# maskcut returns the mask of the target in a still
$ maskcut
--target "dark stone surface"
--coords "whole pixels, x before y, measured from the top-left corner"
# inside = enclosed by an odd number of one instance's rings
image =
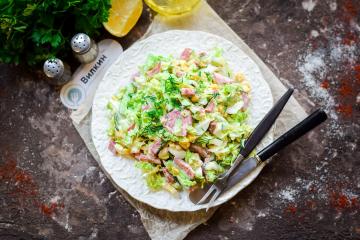
[[[298,1],[292,0],[217,1],[209,0],[210,4],[220,15],[268,65],[286,86],[296,87],[295,96],[308,112],[322,105],[330,115],[329,121],[280,153],[266,168],[255,182],[218,210],[208,223],[200,226],[188,235],[187,239],[360,239],[360,168],[359,140],[360,28],[359,24],[360,4],[355,0]],[[69,111],[63,107],[59,99],[59,91],[42,80],[41,75],[31,72],[25,68],[0,65],[0,239],[149,239],[137,213],[114,188],[101,171],[74,128],[68,116]],[[144,33],[150,21],[149,12],[145,10],[141,20],[126,38],[118,39],[126,48]],[[311,2],[317,2],[312,10]]]

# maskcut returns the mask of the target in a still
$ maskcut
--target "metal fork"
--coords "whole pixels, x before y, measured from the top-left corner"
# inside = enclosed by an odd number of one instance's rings
[[[207,205],[206,212],[213,204],[213,203],[224,189],[226,188],[228,181],[228,180],[231,175],[231,174],[244,159],[244,156],[241,154],[239,154],[234,163],[229,170],[219,177],[212,185],[205,195],[199,201],[197,204],[201,204],[204,203],[211,194],[214,193],[214,194],[209,202],[208,207]]]
[[[293,89],[288,89],[287,91],[277,102],[265,116],[255,129],[247,140],[243,149],[242,148],[234,163],[227,172],[220,176],[217,180],[200,200],[196,204],[203,204],[212,193],[214,194],[209,203],[206,209],[206,211],[212,206],[214,202],[226,187],[229,178],[241,162],[249,155],[262,139],[266,134],[273,124],[289,99],[293,92]]]

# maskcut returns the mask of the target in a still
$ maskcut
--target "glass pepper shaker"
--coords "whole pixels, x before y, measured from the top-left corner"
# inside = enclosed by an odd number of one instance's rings
[[[87,35],[83,33],[76,33],[71,40],[71,47],[73,51],[75,57],[82,63],[89,63],[96,59],[96,58],[98,54],[98,47],[94,40],[92,39]]]
[[[71,71],[69,65],[68,65],[59,59],[57,58],[52,58],[45,61],[43,66],[43,70],[48,79],[48,82],[53,85],[57,85],[58,86],[63,85],[68,82],[71,78]]]

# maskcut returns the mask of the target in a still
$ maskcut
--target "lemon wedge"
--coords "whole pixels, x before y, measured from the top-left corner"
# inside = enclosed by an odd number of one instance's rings
[[[109,16],[108,21],[103,24],[106,30],[113,35],[119,37],[125,36],[134,26],[140,17],[143,9],[143,5],[142,0],[111,0],[111,7],[109,11]]]

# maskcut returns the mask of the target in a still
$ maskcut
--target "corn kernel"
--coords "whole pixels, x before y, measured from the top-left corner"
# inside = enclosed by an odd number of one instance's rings
[[[245,80],[245,76],[240,72],[239,72],[235,74],[235,80],[241,82]]]
[[[199,80],[202,78],[200,76],[196,75],[192,75],[191,74],[190,79],[195,80]]]
[[[216,84],[211,84],[210,87],[212,90],[219,90],[219,86]]]
[[[205,62],[201,61],[198,63],[199,68],[206,68],[207,66]]]
[[[169,155],[168,148],[164,148],[159,152],[158,156],[160,159],[165,160],[169,158]]]
[[[181,68],[186,69],[188,69],[189,66],[187,62],[183,60],[180,60],[180,64]]]
[[[123,136],[123,135],[121,131],[117,131],[116,129],[115,134],[115,138],[122,138]]]
[[[175,176],[179,174],[180,173],[178,169],[174,168],[173,167],[172,172],[173,172]]]
[[[246,92],[250,92],[251,88],[249,83],[248,82],[244,82],[242,86],[243,87],[243,91]]]
[[[218,105],[217,108],[220,113],[223,113],[224,111],[224,106],[220,105]]]
[[[130,149],[124,148],[120,150],[119,153],[119,154],[124,155],[130,155],[131,153]]]
[[[187,150],[190,146],[190,142],[186,141],[180,141],[179,144],[183,149]]]
[[[199,101],[199,97],[195,95],[191,97],[191,101],[194,102],[198,102]]]
[[[194,142],[197,138],[197,137],[191,134],[189,134],[188,133],[187,138],[189,141],[190,142]]]

